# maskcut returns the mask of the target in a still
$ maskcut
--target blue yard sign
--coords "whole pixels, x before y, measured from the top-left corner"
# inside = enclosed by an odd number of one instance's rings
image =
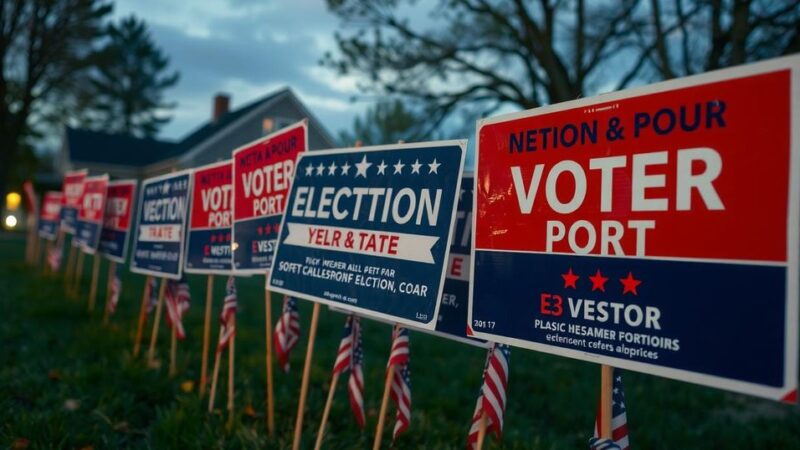
[[[133,254],[131,264],[131,271],[142,274],[158,276],[173,279],[180,279],[182,271],[184,236],[191,184],[191,169],[144,180],[142,185],[141,196],[137,213],[137,223]]]
[[[323,151],[304,154],[299,158],[281,227],[269,284],[275,291],[331,305],[367,316],[432,330],[436,325],[457,201],[460,189],[466,141],[433,142]]]

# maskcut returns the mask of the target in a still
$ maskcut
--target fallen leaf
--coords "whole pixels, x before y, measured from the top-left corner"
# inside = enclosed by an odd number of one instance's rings
[[[80,401],[75,399],[68,399],[64,402],[63,406],[65,410],[70,411],[74,411],[80,408]]]
[[[181,382],[180,389],[185,393],[191,393],[194,389],[194,381],[192,380],[187,380],[182,383]]]
[[[56,369],[50,369],[48,372],[48,378],[53,381],[58,381],[61,379],[61,375],[59,371]]]
[[[147,367],[151,369],[159,369],[161,366],[161,361],[158,359],[152,359],[147,361]]]
[[[258,415],[252,406],[253,405],[247,405],[244,409],[244,414],[249,417],[255,417]]]
[[[129,424],[125,420],[114,425],[113,428],[115,431],[124,432],[128,432],[129,430]]]
[[[13,450],[24,450],[28,448],[30,444],[29,440],[25,438],[18,438],[13,441],[11,448]]]

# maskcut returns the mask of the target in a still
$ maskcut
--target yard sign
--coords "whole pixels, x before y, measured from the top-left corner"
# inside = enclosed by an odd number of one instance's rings
[[[110,260],[119,263],[124,263],[127,253],[127,249],[132,220],[132,215],[137,183],[135,180],[111,181],[108,186],[106,206],[98,249],[102,253]]]
[[[232,268],[232,255],[231,248],[232,242],[231,229],[233,212],[232,203],[232,160],[194,168],[191,209],[187,239],[186,273],[217,274],[229,274]]]

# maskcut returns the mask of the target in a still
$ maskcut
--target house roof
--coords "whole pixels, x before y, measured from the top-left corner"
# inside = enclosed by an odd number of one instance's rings
[[[290,92],[288,88],[284,88],[249,103],[237,109],[226,113],[216,121],[209,121],[193,131],[177,142],[145,138],[140,138],[122,134],[111,134],[102,132],[66,127],[66,142],[69,153],[69,159],[73,161],[85,162],[89,161],[104,164],[113,164],[142,167],[170,158],[179,156],[201,143],[259,106],[283,94]]]

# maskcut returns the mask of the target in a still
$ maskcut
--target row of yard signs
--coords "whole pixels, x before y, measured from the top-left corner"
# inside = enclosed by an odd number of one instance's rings
[[[131,271],[175,280],[189,273],[268,275],[268,289],[315,302],[296,430],[299,434],[319,304],[477,344],[482,339],[793,403],[797,387],[798,252],[800,176],[800,57],[790,57],[479,121],[476,133],[476,173],[463,176],[466,141],[446,141],[307,152],[308,130],[304,121],[233,151],[232,160],[145,180],[141,187]],[[41,235],[52,239],[58,213],[64,230],[78,233],[82,243],[124,261],[128,214],[136,185],[111,185],[102,232],[95,197],[103,181],[76,171],[65,176],[63,200],[48,192],[42,212]],[[271,368],[268,331],[268,419],[272,430]],[[78,214],[81,197],[89,212]]]

